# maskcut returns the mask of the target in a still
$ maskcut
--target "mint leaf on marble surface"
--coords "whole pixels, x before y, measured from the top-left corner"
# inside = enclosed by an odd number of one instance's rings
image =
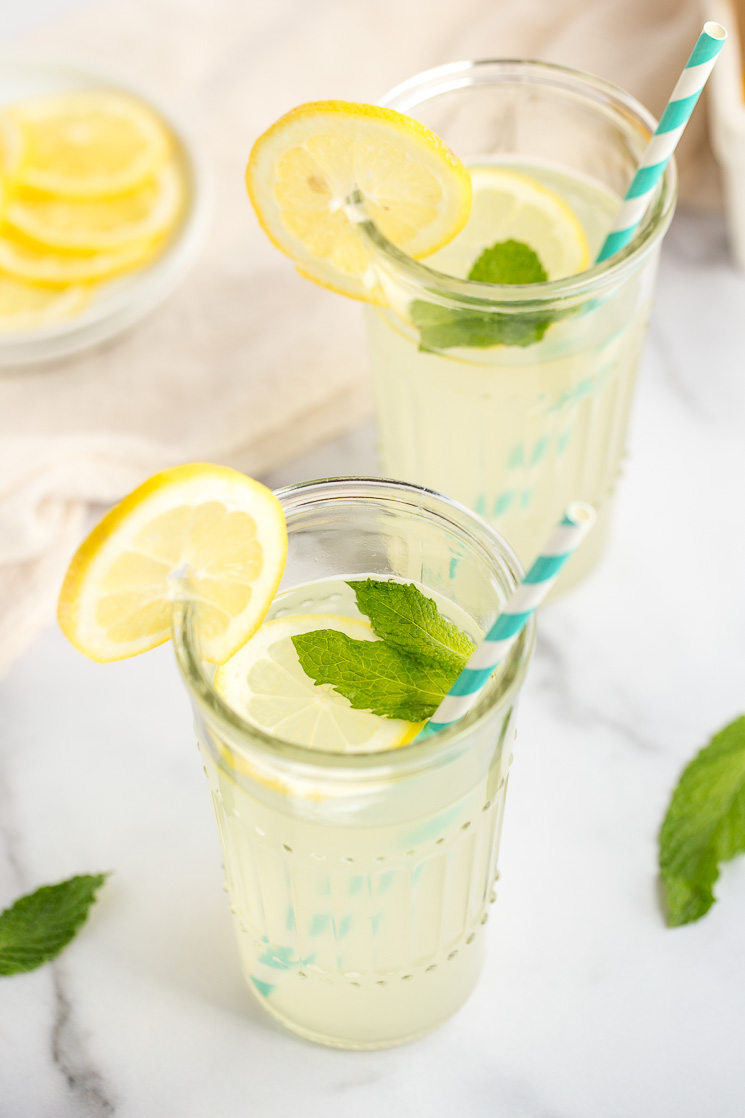
[[[719,875],[719,864],[745,852],[745,716],[741,716],[715,735],[686,767],[673,794],[659,837],[659,864],[664,890],[668,926],[679,926],[697,920],[707,913],[715,901],[713,886]]]
[[[525,347],[541,340],[550,324],[557,316],[544,312],[534,314],[520,311],[515,314],[490,313],[461,310],[441,306],[416,299],[410,306],[411,316],[420,333],[420,348],[438,350],[459,347],[483,348],[500,345]],[[471,268],[467,278],[479,282],[498,284],[521,284],[546,282],[547,274],[534,250],[524,243],[510,239],[485,249]]]
[[[475,649],[475,643],[454,624],[441,615],[434,601],[421,592],[415,585],[383,580],[368,579],[347,583],[355,593],[358,609],[368,617],[374,632],[380,639],[423,662],[436,664],[459,672]]]
[[[303,671],[318,685],[327,684],[348,700],[353,708],[367,710],[379,716],[418,722],[430,718],[457,677],[474,648],[471,639],[440,614],[435,603],[413,585],[381,580],[368,579],[348,583],[355,593],[359,610],[369,617],[373,630],[380,639],[375,641],[357,641],[333,629],[317,630],[291,637]]]
[[[0,914],[0,975],[10,975],[33,970],[54,958],[72,939],[85,921],[97,891],[108,874],[76,876],[54,885],[43,886],[33,893],[23,896]]]

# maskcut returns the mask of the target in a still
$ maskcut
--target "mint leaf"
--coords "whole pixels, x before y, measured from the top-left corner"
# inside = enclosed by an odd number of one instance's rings
[[[357,641],[333,629],[317,630],[292,637],[301,667],[317,685],[327,684],[347,699],[354,708],[368,710],[380,716],[419,722],[430,717],[452,685],[475,647],[470,638],[440,614],[435,603],[412,584],[372,579],[348,582],[355,593],[358,607],[368,618],[379,641]]]
[[[558,320],[559,315],[549,316],[548,311],[538,314],[522,312],[512,315],[495,312],[490,314],[455,310],[415,299],[409,309],[409,313],[420,334],[420,350],[443,350],[456,347],[487,348],[498,345],[526,347],[541,340],[552,321]]]
[[[420,334],[420,349],[440,350],[457,347],[485,348],[500,345],[526,347],[542,339],[549,325],[568,312],[548,312],[532,313],[519,311],[514,314],[472,312],[444,307],[421,300],[414,300],[410,307],[410,315]],[[536,253],[526,244],[511,239],[496,244],[484,250],[470,270],[468,278],[473,281],[500,284],[520,284],[545,282],[548,277]]]
[[[699,919],[709,910],[715,900],[712,888],[719,875],[719,864],[745,852],[745,717],[740,717],[717,734],[686,767],[673,794],[659,837],[659,865],[664,889],[668,926],[679,926]]]
[[[318,684],[329,684],[337,692],[348,699],[353,708],[368,710],[380,716],[418,722],[431,716],[457,676],[459,669],[449,671],[432,662],[424,664],[385,641],[357,641],[334,629],[322,629],[291,637],[303,671]]]
[[[545,282],[548,277],[535,251],[525,244],[516,240],[511,239],[495,244],[481,253],[469,272],[468,278],[473,281],[495,284],[524,284]]]
[[[358,609],[368,617],[376,635],[387,643],[425,663],[434,664],[457,674],[475,649],[473,641],[454,624],[441,615],[434,601],[426,596],[414,584],[369,579],[361,581],[352,581],[347,584],[355,592]]]
[[[96,893],[108,874],[76,876],[54,885],[41,887],[33,893],[23,896],[0,914],[0,975],[10,975],[33,970],[55,957],[72,939],[85,920]]]

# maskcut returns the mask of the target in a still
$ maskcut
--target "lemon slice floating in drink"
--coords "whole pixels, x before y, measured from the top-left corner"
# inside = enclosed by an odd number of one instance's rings
[[[468,224],[459,237],[436,254],[428,263],[435,269],[464,277],[485,247],[510,239],[526,244],[536,253],[550,281],[581,272],[590,265],[590,250],[582,224],[571,207],[554,191],[525,173],[483,164],[471,169],[473,200]]]
[[[226,660],[258,629],[276,592],[284,567],[288,538],[282,508],[272,493],[261,484],[232,469],[208,464],[190,464],[157,473],[109,512],[82,544],[69,567],[60,595],[58,617],[63,632],[80,651],[99,663],[122,659],[153,648],[169,638],[172,602],[180,596],[194,601],[202,656],[216,663]]]
[[[333,629],[357,641],[374,641],[376,637],[368,621],[335,615],[316,614],[295,616],[268,621],[236,654],[217,670],[214,687],[230,706],[267,733],[298,744],[331,752],[377,751],[390,749],[405,744],[416,736],[422,724],[381,717],[355,708],[329,685],[316,685],[301,667],[291,637],[318,629]]]
[[[259,220],[274,244],[292,258],[303,276],[343,294],[368,301],[378,300],[368,247],[347,205],[358,191],[368,215],[390,241],[415,259],[432,253],[453,238],[467,221],[472,198],[469,171],[441,140],[422,124],[391,109],[341,101],[329,101],[301,105],[283,117],[257,140],[252,150],[246,173],[247,188]]]

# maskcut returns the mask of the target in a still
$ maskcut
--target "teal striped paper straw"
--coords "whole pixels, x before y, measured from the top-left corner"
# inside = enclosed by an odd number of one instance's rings
[[[706,22],[702,31],[675,87],[654,134],[647,147],[611,229],[596,260],[597,264],[613,255],[631,241],[684,130],[727,37],[727,30],[716,22]]]
[[[504,609],[484,638],[429,721],[416,736],[418,740],[429,736],[459,720],[473,706],[497,665],[503,661],[531,617],[553,585],[560,571],[594,524],[597,515],[591,505],[577,501],[570,504],[561,520],[554,529],[541,553],[509,599]]]

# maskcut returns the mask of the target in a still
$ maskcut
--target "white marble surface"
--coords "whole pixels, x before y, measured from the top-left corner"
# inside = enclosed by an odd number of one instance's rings
[[[372,1118],[389,1111],[405,1118],[628,1118],[740,1118],[743,1112],[745,859],[726,868],[716,889],[721,901],[699,925],[666,930],[655,898],[656,833],[678,771],[710,734],[744,709],[745,597],[742,574],[745,383],[742,376],[744,281],[729,266],[720,219],[679,215],[666,243],[656,311],[645,359],[612,549],[598,574],[570,598],[545,611],[524,701],[504,833],[499,896],[489,928],[489,960],[480,988],[460,1014],[436,1034],[398,1050],[359,1055],[319,1049],[282,1033],[253,1002],[240,977],[220,871],[217,839],[183,689],[167,646],[147,656],[104,668],[85,661],[53,630],[47,631],[0,685],[0,906],[35,886],[78,872],[114,870],[88,925],[58,961],[34,973],[0,980],[0,1115],[4,1118],[181,1118],[306,1115],[310,1118]],[[321,474],[375,470],[372,431],[369,426],[268,479],[275,484]]]

